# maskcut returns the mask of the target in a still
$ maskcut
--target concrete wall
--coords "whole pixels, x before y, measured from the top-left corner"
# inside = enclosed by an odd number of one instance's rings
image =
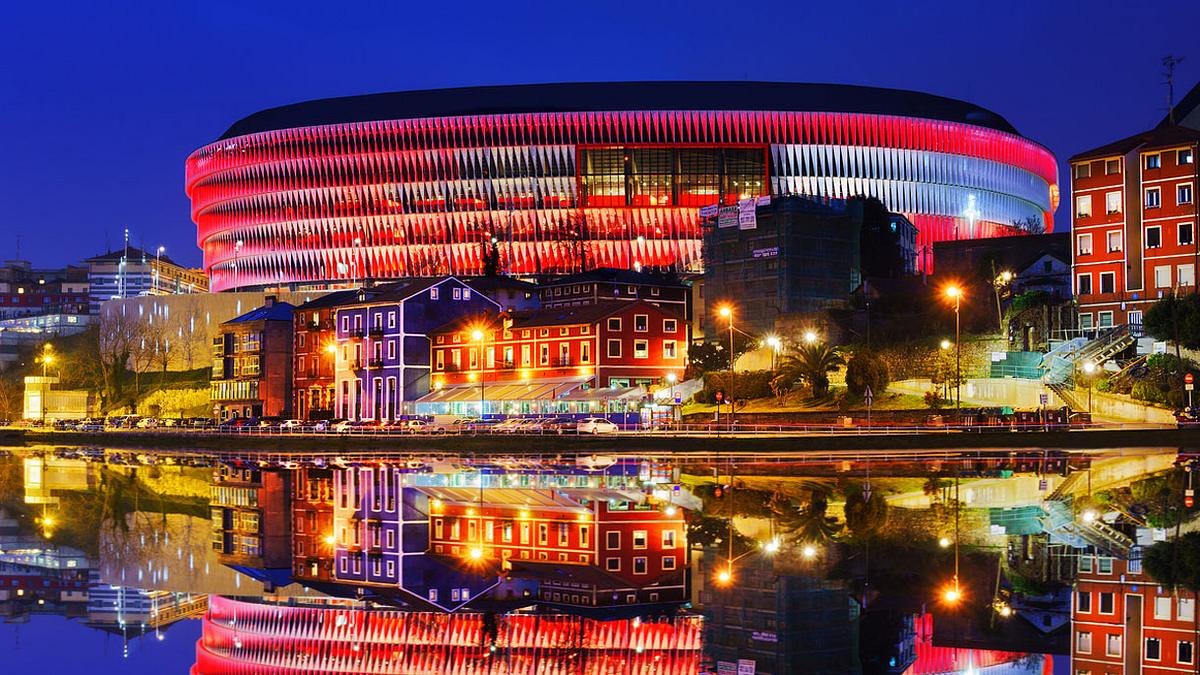
[[[204,293],[138,297],[104,302],[100,311],[100,331],[133,331],[156,354],[165,354],[168,370],[179,371],[212,366],[211,341],[219,332],[220,324],[262,305],[267,294],[275,296],[279,301],[299,305],[323,295],[325,291],[277,293],[253,292]],[[155,369],[162,369],[160,357],[155,357]]]
[[[964,405],[1007,406],[1030,409],[1040,407],[1040,395],[1044,393],[1049,396],[1047,407],[1055,408],[1067,405],[1040,381],[1011,378],[981,378],[965,380],[962,389],[962,401]],[[1098,392],[1092,391],[1092,410],[1095,418],[1106,421],[1156,423],[1175,423],[1170,411],[1145,405],[1131,400]],[[929,379],[911,379],[889,384],[889,390],[898,392],[921,395],[934,388]],[[1076,392],[1076,399],[1085,406],[1088,395],[1084,388]],[[949,396],[953,400],[954,393],[952,388]]]

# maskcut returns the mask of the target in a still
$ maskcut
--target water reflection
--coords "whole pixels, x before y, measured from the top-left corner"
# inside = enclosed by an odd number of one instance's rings
[[[185,665],[195,673],[270,672],[854,673],[1069,672],[1111,646],[1117,671],[1138,665],[1147,646],[1182,657],[1188,640],[1157,638],[1124,616],[1151,587],[1132,562],[1180,511],[1159,501],[1176,493],[1179,455],[1174,450],[1068,455],[1041,450],[960,461],[924,458],[895,461],[742,459],[671,461],[608,457],[577,459],[448,457],[372,459],[311,455],[260,461],[238,456],[157,454],[82,448],[13,448],[0,454],[0,610],[11,623],[54,613],[120,637],[123,653],[139,640],[159,640],[177,622],[201,622],[201,637]],[[1171,615],[1194,616],[1183,597]],[[1124,584],[1121,601],[1104,584]],[[1154,610],[1159,594],[1138,601]]]

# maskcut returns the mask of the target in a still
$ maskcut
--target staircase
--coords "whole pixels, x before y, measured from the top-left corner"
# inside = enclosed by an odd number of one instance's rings
[[[1106,555],[1126,559],[1135,543],[1131,538],[1098,519],[1089,523],[1076,520],[1071,504],[1065,499],[1046,500],[1043,506],[1046,515],[1040,519],[1044,529],[1050,536],[1052,543],[1064,544],[1081,549],[1091,546]]]
[[[1045,355],[1042,360],[1043,380],[1049,384],[1060,384],[1073,386],[1075,373],[1085,363],[1090,362],[1098,366],[1135,344],[1136,339],[1127,323],[1101,331],[1095,339],[1074,338],[1059,345]]]
[[[1066,383],[1052,382],[1047,381],[1046,385],[1070,410],[1075,411],[1085,410],[1086,406],[1077,399],[1073,387]]]

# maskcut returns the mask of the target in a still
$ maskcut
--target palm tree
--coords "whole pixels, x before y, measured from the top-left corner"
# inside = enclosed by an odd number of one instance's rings
[[[837,371],[845,362],[842,356],[827,344],[823,343],[803,345],[784,357],[780,365],[781,377],[790,382],[802,380],[809,384],[814,398],[822,398],[828,394],[829,384],[828,373]]]
[[[795,540],[803,542],[822,542],[833,538],[843,529],[836,519],[827,515],[828,495],[826,491],[814,491],[807,506],[800,506],[791,500],[780,497],[772,500],[771,507],[780,528]]]

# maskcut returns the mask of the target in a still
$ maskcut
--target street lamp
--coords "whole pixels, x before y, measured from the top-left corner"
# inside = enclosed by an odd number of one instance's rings
[[[477,328],[472,331],[471,336],[473,340],[480,343],[479,361],[480,379],[480,419],[484,419],[485,387],[484,381],[485,377],[485,357],[484,352],[486,348],[486,335],[484,331]]]
[[[161,255],[165,250],[165,246],[158,246],[156,251],[155,266],[153,277],[153,291],[157,291],[161,275],[160,271],[161,267]]]
[[[734,416],[735,412],[734,395],[734,385],[735,365],[733,311],[731,305],[724,305],[719,308],[720,316],[726,318],[728,322],[729,342],[729,357],[730,373],[729,377],[730,423],[730,430],[734,430]]]
[[[954,301],[955,323],[956,377],[955,388],[956,392],[955,394],[956,416],[961,415],[961,342],[960,319],[960,304],[963,293],[962,289],[956,285],[950,285],[943,290],[946,297]]]
[[[771,369],[773,373],[776,368],[776,358],[782,347],[782,342],[778,336],[774,335],[770,335],[765,338],[766,345],[771,348]]]
[[[803,339],[806,344],[814,344],[818,340],[818,336],[815,331],[808,330],[803,333]]]
[[[48,375],[47,370],[49,364],[53,363],[54,359],[53,349],[50,343],[45,343],[43,347],[42,354],[36,360],[42,364],[41,394],[40,399],[40,417],[43,428],[44,427],[46,418],[47,379]]]
[[[1092,379],[1093,375],[1096,370],[1096,364],[1091,361],[1087,361],[1083,364],[1083,368],[1085,375],[1085,380],[1087,384],[1088,398],[1088,412],[1090,417],[1092,410]]]
[[[677,375],[673,372],[671,372],[666,375],[666,379],[670,387],[670,403],[674,412],[677,409],[674,407],[675,399],[675,385],[677,381]],[[672,415],[672,422],[675,416],[673,411]]]

